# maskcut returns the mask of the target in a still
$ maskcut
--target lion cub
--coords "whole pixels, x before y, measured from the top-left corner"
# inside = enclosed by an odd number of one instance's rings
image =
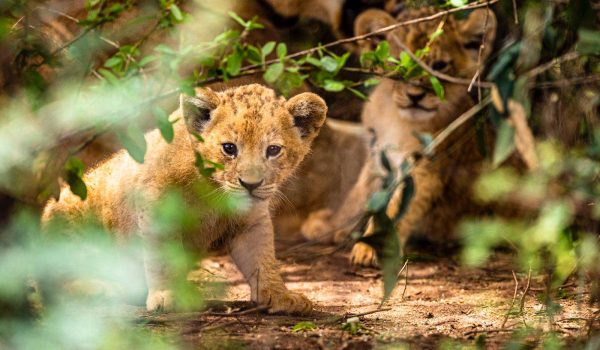
[[[174,124],[175,138],[171,144],[167,144],[156,129],[145,135],[148,147],[145,163],[138,164],[122,150],[110,159],[86,174],[84,180],[88,186],[88,197],[84,202],[64,187],[58,202],[52,200],[45,208],[42,220],[46,222],[54,216],[62,215],[72,222],[86,214],[94,214],[120,238],[139,233],[144,243],[144,266],[149,290],[146,303],[147,310],[171,310],[174,305],[173,296],[167,285],[167,273],[154,248],[160,244],[162,232],[153,232],[150,215],[151,209],[169,188],[190,186],[201,176],[195,165],[195,152],[199,152],[204,158],[224,164],[224,170],[215,172],[209,180],[218,188],[229,193],[245,196],[250,204],[246,210],[230,216],[206,212],[193,237],[182,237],[183,247],[197,251],[208,251],[213,247],[224,244],[251,287],[251,299],[261,305],[268,306],[270,312],[307,313],[313,308],[311,302],[304,296],[287,290],[276,268],[273,227],[269,211],[270,199],[280,186],[293,172],[309,151],[311,142],[317,135],[326,118],[327,106],[319,96],[311,93],[303,93],[286,100],[275,95],[274,91],[255,83],[219,92],[199,88],[195,97],[181,96],[179,109],[171,115],[171,120],[181,119]],[[200,200],[197,196],[188,195],[186,199],[191,207]],[[202,143],[195,134],[202,136]],[[141,192],[144,199],[138,201]]]

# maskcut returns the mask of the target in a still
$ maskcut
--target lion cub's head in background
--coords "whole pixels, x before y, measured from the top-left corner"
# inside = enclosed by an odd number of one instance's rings
[[[317,135],[326,118],[327,106],[319,96],[311,93],[304,93],[297,95],[286,101],[284,97],[277,97],[274,91],[258,84],[238,87],[221,92],[215,92],[209,89],[199,89],[195,97],[181,96],[181,102],[184,119],[189,132],[200,134],[205,142],[192,138],[195,149],[206,159],[224,164],[224,170],[215,172],[213,178],[221,188],[233,193],[247,194],[252,198],[259,201],[267,199],[276,191],[278,186],[291,174],[309,151],[311,142]]]
[[[480,45],[485,37],[485,46],[481,54],[482,64],[490,54],[495,37],[497,24],[495,14],[489,9],[478,9],[471,12],[466,18],[460,19],[452,15],[447,17],[443,26],[443,34],[434,39],[427,54],[421,60],[435,70],[451,76],[471,79],[477,71]],[[445,92],[445,101],[440,100],[434,92],[428,77],[420,77],[405,81],[396,81],[390,95],[398,108],[401,117],[412,120],[445,125],[457,116],[456,111],[463,111],[472,104],[465,85],[442,82]],[[402,50],[393,39],[394,36],[413,52],[425,47],[443,18],[399,27],[380,38],[389,41],[391,54],[397,57]],[[382,10],[369,10],[362,13],[355,21],[355,31],[358,36],[393,24],[427,16],[436,13],[437,9],[431,8],[411,9],[401,12],[395,19]],[[365,41],[360,48],[367,50],[372,49],[373,43]]]

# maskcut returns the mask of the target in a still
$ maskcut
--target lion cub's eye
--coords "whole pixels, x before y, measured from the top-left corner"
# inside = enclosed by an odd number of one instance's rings
[[[282,149],[282,147],[277,145],[270,145],[267,147],[266,154],[267,158],[271,158],[276,156],[279,155]]]
[[[236,145],[231,143],[223,143],[222,146],[222,150],[225,155],[233,157],[237,156],[238,151]]]
[[[441,71],[448,67],[448,63],[440,60],[441,61],[434,61],[432,65],[431,66],[432,69],[437,71]]]

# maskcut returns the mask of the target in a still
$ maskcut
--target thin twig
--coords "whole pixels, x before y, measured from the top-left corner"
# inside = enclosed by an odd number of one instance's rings
[[[532,78],[552,68],[557,65],[561,64],[568,61],[576,59],[580,57],[579,53],[575,51],[572,51],[565,54],[555,58],[550,61],[546,63],[531,69],[523,74],[522,76],[528,79]]]
[[[425,148],[424,153],[427,154],[433,154],[437,147],[449,137],[453,132],[478,113],[486,106],[491,102],[491,98],[487,97],[478,104],[472,107],[460,116],[457,118],[435,137],[431,143]]]
[[[408,267],[409,259],[407,259],[405,263],[406,269],[405,278],[405,282],[402,294],[401,297],[403,301],[404,299],[405,293],[407,289],[408,281]]]
[[[528,292],[529,292],[531,281],[531,276],[532,272],[531,265],[529,268],[526,286],[524,291],[521,297],[519,305],[519,311],[522,315],[523,311],[525,302],[525,298]]]
[[[517,8],[516,0],[512,0],[513,9],[514,21],[517,26],[519,23]]]
[[[519,285],[517,277],[513,269],[512,273],[515,284],[514,291],[511,303],[505,315],[501,328],[504,328],[509,318],[509,316],[512,310],[517,297],[518,289]]]
[[[444,11],[428,16],[397,23],[366,34],[356,36],[335,41],[316,47],[300,51],[284,57],[287,59],[293,58],[310,54],[326,48],[367,39],[374,36],[391,31],[398,28],[422,22],[431,21],[449,14],[462,11],[471,10],[478,8],[485,7],[498,2],[500,0],[492,0],[488,1],[474,3]],[[279,62],[279,58],[269,60],[263,63],[266,65]],[[260,67],[263,64],[258,64],[246,67],[248,69]]]
[[[486,10],[486,15],[483,28],[483,35],[481,43],[478,52],[477,66],[477,70],[472,79],[467,90],[469,93],[477,79],[478,85],[478,102],[481,102],[481,78],[480,80],[482,65],[482,55],[485,48],[485,44],[487,35],[487,30],[489,19],[489,15],[490,11],[488,6],[487,12]]]
[[[350,318],[353,317],[362,317],[368,315],[370,315],[376,313],[388,311],[392,310],[392,308],[387,307],[389,308],[378,308],[368,311],[360,313],[355,314],[351,313],[347,313],[343,315],[339,315],[332,318],[333,319],[326,320],[321,324],[334,324],[344,319]]]
[[[438,78],[442,80],[457,84],[467,85],[471,85],[471,79],[468,79],[451,76],[432,69],[429,65],[426,64],[421,60],[403,43],[393,34],[391,37],[395,44],[408,54],[412,59],[414,61],[429,74]],[[479,87],[487,88],[491,88],[494,84],[490,82],[473,82],[473,84]]]
[[[496,333],[507,332],[511,332],[515,329],[511,328],[501,328],[497,329],[479,330],[475,330],[469,331],[464,333],[464,336],[475,335],[475,334],[484,333]]]

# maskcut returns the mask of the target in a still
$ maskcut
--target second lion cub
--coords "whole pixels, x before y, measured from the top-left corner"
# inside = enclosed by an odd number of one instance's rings
[[[167,144],[156,130],[146,134],[148,150],[144,164],[138,164],[124,151],[118,152],[111,158],[85,175],[84,180],[88,187],[88,198],[83,202],[67,188],[63,189],[59,201],[48,202],[42,220],[46,222],[58,214],[73,222],[88,214],[98,216],[102,223],[122,238],[139,232],[145,244],[144,263],[149,291],[146,304],[148,310],[168,310],[174,306],[173,296],[167,284],[168,273],[157,253],[164,237],[163,232],[155,232],[150,213],[153,207],[171,187],[186,188],[193,184],[201,175],[195,165],[195,152],[200,153],[204,158],[224,164],[224,170],[215,172],[210,180],[217,187],[227,192],[245,196],[250,204],[246,210],[230,216],[209,212],[205,213],[194,234],[180,237],[185,248],[202,251],[224,244],[251,287],[251,298],[259,304],[268,306],[270,312],[306,313],[312,310],[312,303],[304,296],[287,290],[276,268],[272,222],[269,211],[270,198],[291,174],[309,151],[311,142],[317,135],[326,118],[327,106],[319,96],[311,93],[303,93],[286,100],[275,95],[274,91],[257,84],[217,92],[207,89],[199,90],[194,97],[181,96],[181,108],[170,117],[181,120],[174,123],[175,137],[171,144]],[[188,206],[194,207],[197,196],[187,195]],[[195,134],[200,135],[205,142],[200,142]]]

